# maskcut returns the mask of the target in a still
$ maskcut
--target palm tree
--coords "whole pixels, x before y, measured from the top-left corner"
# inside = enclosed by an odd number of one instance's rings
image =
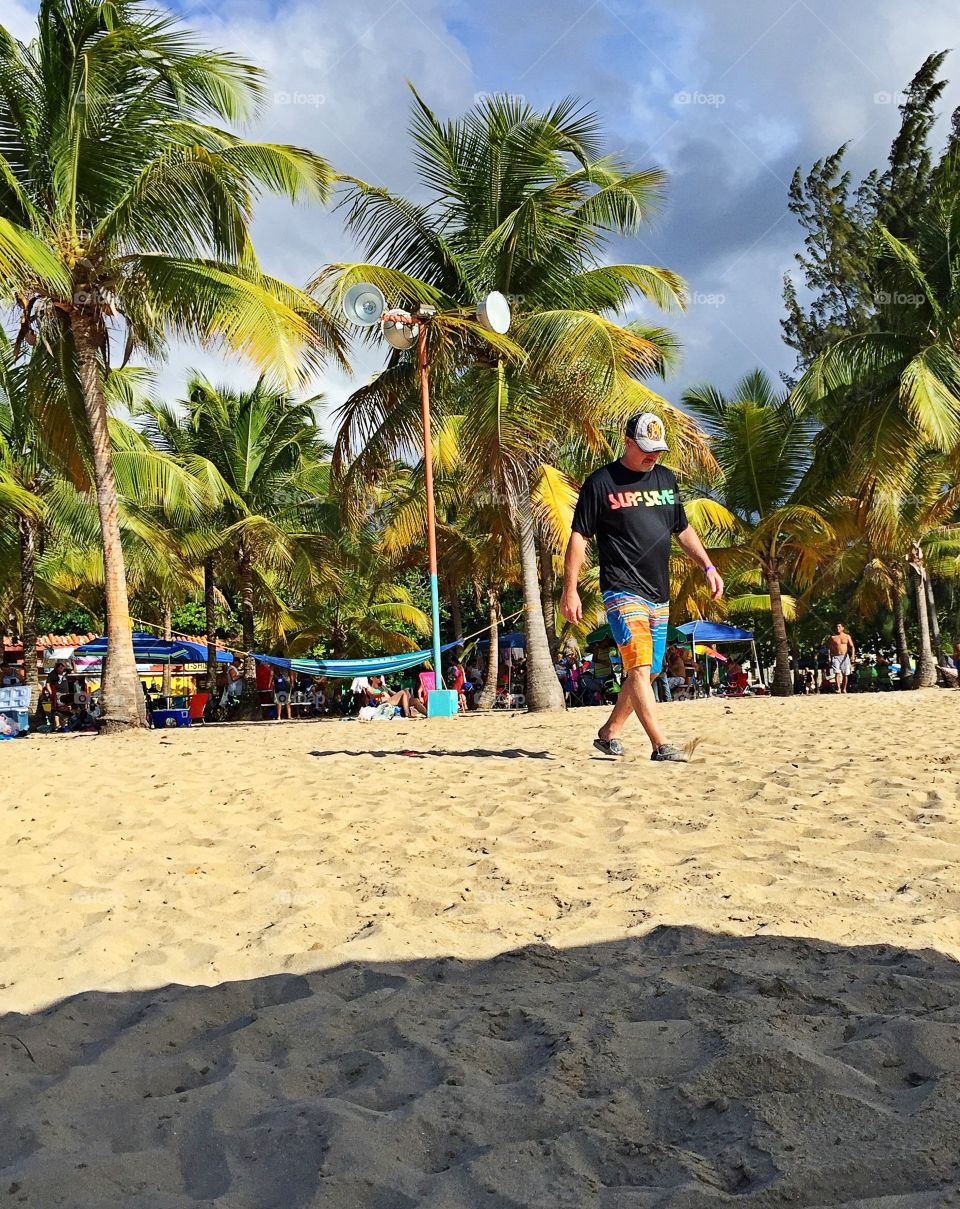
[[[958,575],[955,557],[957,504],[960,499],[956,458],[949,459],[928,447],[917,445],[903,453],[898,470],[898,485],[875,481],[865,486],[858,495],[840,494],[829,506],[835,536],[834,549],[822,569],[821,585],[831,587],[853,581],[856,585],[852,601],[865,611],[888,607],[894,616],[894,634],[903,677],[909,680],[909,659],[904,610],[904,594],[912,595],[916,612],[919,643],[912,688],[928,687],[936,683],[936,657],[932,639],[937,615],[932,605],[931,568],[945,577]]]
[[[295,402],[289,394],[262,378],[248,392],[214,385],[200,375],[188,381],[183,417],[168,405],[148,404],[142,409],[149,419],[147,431],[161,447],[176,451],[192,467],[202,450],[209,462],[211,478],[224,485],[222,501],[197,540],[198,562],[205,561],[207,577],[212,576],[211,555],[220,550],[222,567],[236,589],[245,655],[244,706],[250,717],[258,717],[254,652],[260,622],[267,624],[273,641],[298,626],[283,596],[286,589],[307,598],[316,588],[337,589],[337,523],[327,502],[329,447],[319,434],[314,409],[317,399]]]
[[[376,280],[396,305],[427,303],[459,317],[469,313],[479,296],[494,288],[511,298],[515,317],[511,335],[522,355],[492,346],[456,346],[441,324],[436,330],[434,357],[438,427],[452,416],[460,416],[460,445],[471,491],[492,493],[514,524],[525,606],[529,707],[563,709],[563,695],[555,673],[544,621],[532,495],[543,466],[568,437],[587,443],[594,455],[610,453],[605,427],[644,406],[667,407],[640,380],[665,368],[674,346],[663,330],[610,319],[637,297],[658,306],[682,305],[684,289],[679,277],[662,268],[600,262],[611,235],[632,235],[657,205],[665,178],[658,169],[639,171],[602,151],[598,119],[571,98],[539,114],[519,98],[491,96],[456,121],[442,123],[415,93],[412,133],[419,175],[427,200],[419,205],[381,188],[353,181],[347,197],[349,228],[362,240],[369,258],[383,263],[332,267],[317,280],[328,304],[356,279]],[[396,353],[374,382],[354,394],[342,410],[334,464],[345,466],[360,458],[352,473],[366,474],[407,451],[417,430],[412,357]],[[672,424],[687,423],[676,412]]]
[[[723,476],[715,495],[726,510],[725,524],[739,553],[759,567],[767,591],[776,651],[773,691],[776,695],[791,696],[793,688],[782,588],[783,580],[791,576],[800,579],[811,577],[819,561],[824,543],[832,536],[830,526],[818,510],[803,501],[798,489],[810,461],[810,424],[800,416],[788,398],[778,393],[763,370],[756,370],[742,378],[729,398],[708,384],[694,388],[683,394],[683,403],[704,423]]]
[[[0,330],[0,497],[2,510],[12,513],[16,525],[19,571],[19,591],[25,679],[32,691],[31,712],[35,711],[40,690],[36,662],[36,562],[38,551],[38,533],[43,513],[42,498],[38,495],[44,474],[43,450],[29,403],[28,373],[25,364],[15,364],[12,347],[5,333]]]
[[[204,48],[172,20],[134,0],[40,0],[36,40],[25,46],[0,27],[0,123],[5,131],[0,157],[0,272],[6,293],[21,308],[21,336],[39,339],[57,362],[72,416],[82,419],[95,485],[103,545],[108,646],[103,692],[106,729],[143,725],[144,713],[129,634],[127,594],[105,392],[113,330],[123,329],[126,357],[137,347],[156,356],[170,331],[205,342],[220,341],[293,378],[302,349],[340,353],[334,326],[306,296],[261,272],[248,233],[252,202],[265,189],[296,199],[323,201],[332,176],[325,161],[301,149],[246,141],[210,122],[241,123],[252,115],[264,93],[259,70],[229,54]]]

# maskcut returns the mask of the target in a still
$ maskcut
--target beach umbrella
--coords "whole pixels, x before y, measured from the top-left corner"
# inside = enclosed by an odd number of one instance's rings
[[[165,640],[145,632],[133,631],[132,637],[135,662],[144,664],[163,663],[192,663],[207,662],[207,645],[185,640]],[[107,636],[101,636],[74,649],[74,657],[104,659],[108,650]],[[217,649],[217,662],[232,662],[232,656],[229,652]]]

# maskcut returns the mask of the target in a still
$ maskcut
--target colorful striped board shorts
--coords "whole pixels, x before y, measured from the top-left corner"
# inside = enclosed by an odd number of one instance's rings
[[[669,605],[653,603],[638,595],[624,592],[604,592],[603,599],[608,622],[622,659],[624,673],[638,667],[650,667],[651,675],[657,675],[662,669],[667,637]]]

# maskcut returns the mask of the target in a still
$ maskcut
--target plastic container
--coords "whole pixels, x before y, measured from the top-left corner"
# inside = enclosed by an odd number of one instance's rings
[[[154,710],[151,716],[153,728],[169,728],[190,727],[189,709],[164,709],[162,710]]]
[[[435,689],[427,693],[427,709],[428,717],[455,717],[458,712],[458,694],[455,690]]]

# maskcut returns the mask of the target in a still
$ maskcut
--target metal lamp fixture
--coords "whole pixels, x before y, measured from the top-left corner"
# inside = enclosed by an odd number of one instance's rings
[[[379,288],[369,283],[359,282],[350,287],[343,296],[342,307],[348,321],[362,327],[371,327],[380,322],[382,336],[392,348],[405,352],[417,346],[422,409],[424,470],[432,623],[432,651],[436,689],[442,689],[441,667],[438,572],[434,491],[433,480],[427,344],[427,326],[436,316],[435,308],[420,304],[414,313],[401,309],[387,309],[386,300]],[[510,325],[510,309],[507,298],[494,290],[477,303],[476,312],[478,321],[485,329],[498,334],[505,334]]]

